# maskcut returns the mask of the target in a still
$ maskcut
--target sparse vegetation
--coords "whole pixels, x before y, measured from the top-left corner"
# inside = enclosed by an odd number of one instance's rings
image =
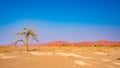
[[[117,60],[120,60],[120,58],[117,58]]]

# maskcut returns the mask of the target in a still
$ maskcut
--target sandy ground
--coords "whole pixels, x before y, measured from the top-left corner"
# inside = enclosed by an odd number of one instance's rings
[[[0,47],[0,68],[120,68],[120,47],[38,47],[32,46],[28,48],[32,51],[27,52],[25,50],[24,52],[24,47],[15,47],[8,46],[4,47]]]

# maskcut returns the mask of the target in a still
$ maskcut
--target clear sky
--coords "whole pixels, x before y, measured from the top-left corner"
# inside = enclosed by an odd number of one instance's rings
[[[0,44],[8,44],[13,40],[16,38],[14,36],[15,32],[20,31],[22,26],[34,26],[38,32],[38,33],[40,37],[40,43],[54,41],[61,40],[70,42],[87,41],[109,40],[112,41],[120,41],[120,0],[0,0]]]

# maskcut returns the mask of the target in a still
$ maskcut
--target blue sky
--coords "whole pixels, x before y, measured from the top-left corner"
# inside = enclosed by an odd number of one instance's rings
[[[10,42],[11,41],[15,39],[14,34],[18,31],[24,26],[34,26],[38,32],[38,33],[40,37],[40,43],[53,41],[60,40],[71,42],[86,41],[108,40],[113,41],[120,41],[120,1],[118,0],[0,0],[0,44],[9,44]]]

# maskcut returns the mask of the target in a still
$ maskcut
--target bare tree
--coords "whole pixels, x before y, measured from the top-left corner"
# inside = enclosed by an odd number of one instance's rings
[[[32,29],[34,28],[29,29],[25,27],[24,26],[22,30],[24,31],[16,33],[17,36],[19,37],[23,35],[25,38],[24,44],[26,47],[26,51],[28,51],[28,40],[30,36],[36,41],[39,42],[38,35],[36,32],[36,30]]]
[[[17,45],[18,42],[24,42],[24,40],[20,39],[18,40],[13,41],[10,45]]]

